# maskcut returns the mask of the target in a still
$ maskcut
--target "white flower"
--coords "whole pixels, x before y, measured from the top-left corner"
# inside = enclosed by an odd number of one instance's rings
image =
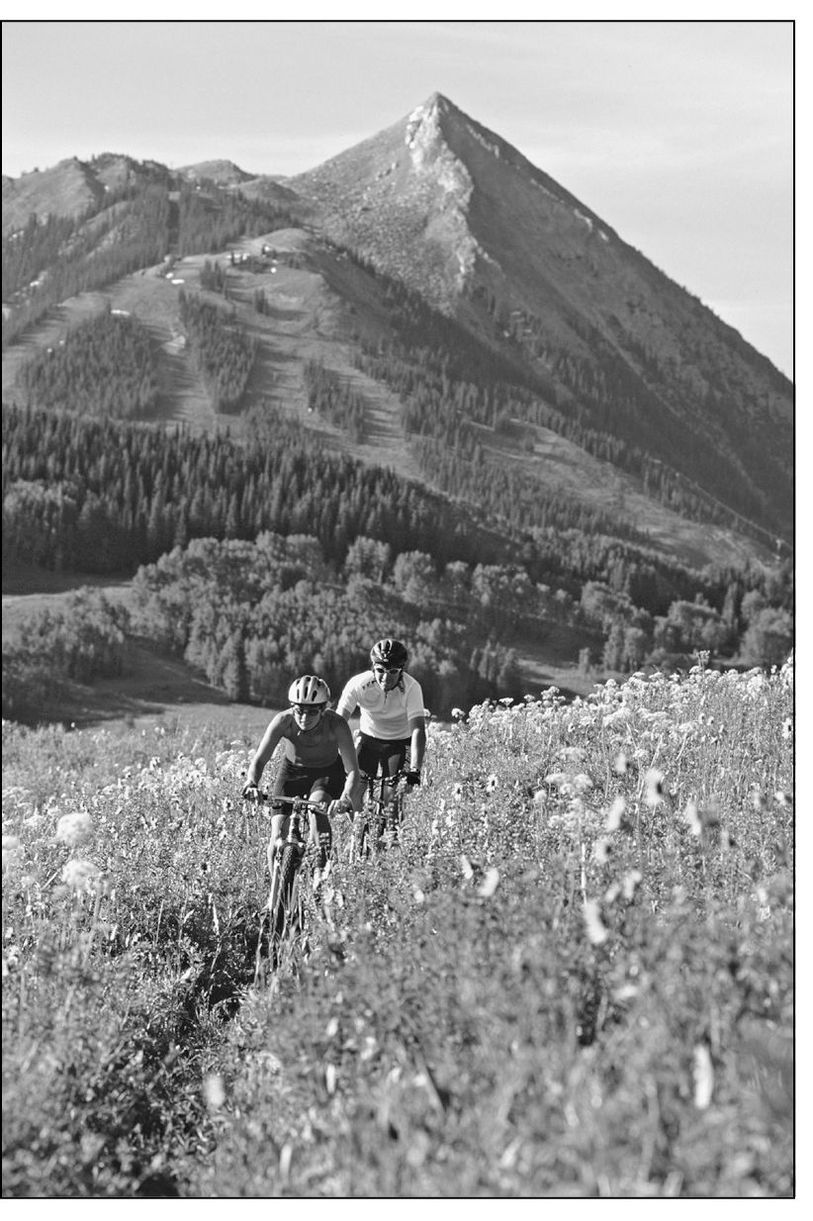
[[[645,779],[645,801],[650,807],[655,808],[663,801],[663,796],[662,783],[664,778],[663,773],[654,768],[647,771]]]
[[[697,1044],[694,1049],[693,1061],[694,1099],[695,1106],[699,1109],[705,1109],[711,1104],[714,1086],[714,1071],[710,1054],[705,1044]]]
[[[630,902],[634,896],[635,890],[642,879],[642,875],[636,868],[626,873],[622,881],[622,886],[624,897]]]
[[[95,864],[87,860],[78,858],[73,858],[67,862],[62,871],[62,881],[75,891],[93,891],[102,873]]]
[[[616,830],[620,827],[626,804],[623,796],[619,795],[614,800],[607,814],[607,818],[605,826],[606,832],[612,832]]]
[[[485,898],[491,898],[494,894],[498,886],[500,878],[499,872],[496,868],[492,867],[486,870],[483,880],[477,890],[479,896]]]
[[[698,811],[698,807],[694,801],[689,800],[683,812],[683,818],[688,826],[691,833],[695,836],[699,836],[702,831],[702,823]]]
[[[761,670],[755,670],[750,672],[746,684],[746,691],[750,696],[754,696],[758,695],[766,684],[766,681]]]
[[[17,836],[5,835],[2,838],[2,866],[4,870],[16,863],[22,856],[22,847],[21,842]]]
[[[583,912],[587,935],[592,944],[601,944],[608,938],[608,931],[601,920],[599,904],[594,900],[585,901]]]
[[[608,860],[612,851],[612,846],[610,841],[607,837],[603,837],[596,840],[593,846],[593,855],[597,862],[604,865]]]
[[[204,1096],[208,1107],[212,1110],[216,1110],[222,1107],[226,1100],[225,1089],[223,1079],[219,1074],[208,1074],[204,1080],[203,1086],[204,1090]]]
[[[75,847],[85,842],[92,835],[92,824],[89,814],[80,811],[62,816],[57,823],[56,836],[57,840],[71,847]]]
[[[465,717],[465,711],[458,707],[454,707],[451,711],[451,715],[453,719],[459,719]]]
[[[499,781],[497,775],[492,773],[486,778],[486,790],[490,793],[494,791],[498,786]]]

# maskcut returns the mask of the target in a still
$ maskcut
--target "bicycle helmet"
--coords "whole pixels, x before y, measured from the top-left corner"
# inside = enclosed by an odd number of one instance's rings
[[[288,692],[288,699],[291,704],[319,707],[327,704],[331,697],[330,689],[324,680],[314,675],[307,674],[297,678],[290,686]]]
[[[408,658],[408,652],[403,643],[398,640],[385,638],[378,641],[371,650],[370,657],[372,664],[389,669],[401,669],[406,665]]]

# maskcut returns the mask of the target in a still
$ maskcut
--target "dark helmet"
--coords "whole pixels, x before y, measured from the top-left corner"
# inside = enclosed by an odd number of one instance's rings
[[[330,699],[330,690],[325,681],[318,676],[307,674],[296,679],[289,687],[288,698],[291,704],[317,706],[326,705]]]
[[[370,657],[372,664],[389,669],[401,669],[406,665],[408,658],[408,652],[403,643],[398,640],[385,638],[378,641],[371,650]]]

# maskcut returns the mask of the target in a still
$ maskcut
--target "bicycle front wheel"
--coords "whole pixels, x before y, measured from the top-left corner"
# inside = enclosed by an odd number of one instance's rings
[[[295,845],[284,845],[278,856],[269,903],[270,949],[272,969],[276,968],[281,942],[290,931],[294,914],[296,881],[302,860],[302,854]]]

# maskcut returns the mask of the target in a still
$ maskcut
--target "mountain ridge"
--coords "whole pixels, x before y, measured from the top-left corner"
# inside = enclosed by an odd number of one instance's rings
[[[84,228],[70,239],[86,243],[93,258],[94,224],[109,248],[134,228],[128,210],[138,193],[151,190],[166,195],[166,244],[171,250],[179,203],[197,217],[223,212],[241,197],[261,207],[291,210],[291,222],[309,236],[285,266],[262,266],[262,248],[274,246],[274,224],[236,242],[255,259],[252,272],[229,270],[236,302],[248,303],[251,284],[283,318],[281,286],[297,274],[292,260],[305,258],[327,278],[325,303],[304,326],[318,326],[317,317],[342,318],[343,343],[357,349],[368,323],[369,288],[358,299],[344,296],[348,278],[339,269],[346,250],[364,268],[397,282],[459,325],[482,352],[514,369],[539,404],[512,408],[529,445],[532,428],[559,419],[564,428],[617,439],[609,449],[639,451],[696,483],[704,495],[782,535],[792,530],[792,395],[789,381],[731,328],[627,243],[604,220],[501,137],[478,123],[436,92],[407,116],[311,170],[291,177],[250,174],[225,158],[175,170],[113,153],[84,162],[70,158],[47,171],[3,182],[5,251],[21,232],[21,213],[39,199],[43,210],[55,202]],[[4,286],[4,316],[37,294],[36,279],[10,300]],[[220,240],[206,255],[233,258],[235,242]],[[202,269],[205,237],[199,255],[191,260],[193,286]],[[400,326],[395,312],[387,327]]]

